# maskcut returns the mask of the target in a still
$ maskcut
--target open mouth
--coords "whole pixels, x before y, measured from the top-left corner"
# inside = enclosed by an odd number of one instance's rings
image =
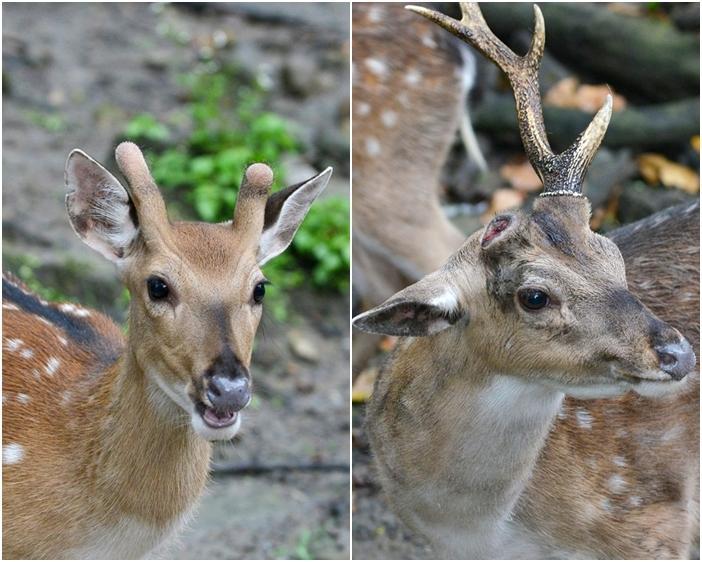
[[[230,426],[237,422],[238,412],[234,411],[221,411],[207,406],[203,403],[199,401],[196,405],[197,410],[206,425],[214,429],[217,429]]]

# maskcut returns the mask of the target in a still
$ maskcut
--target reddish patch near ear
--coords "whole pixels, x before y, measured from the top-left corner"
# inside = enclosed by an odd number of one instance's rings
[[[495,239],[499,237],[510,225],[513,219],[509,216],[497,216],[489,224],[481,240],[481,247],[485,248],[489,244]]]

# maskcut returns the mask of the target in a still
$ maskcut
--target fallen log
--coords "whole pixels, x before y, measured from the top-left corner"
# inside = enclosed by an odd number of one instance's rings
[[[700,98],[691,98],[679,101],[643,107],[630,106],[626,109],[613,114],[603,144],[611,148],[635,148],[654,150],[687,143],[692,136],[699,134]],[[515,145],[520,143],[513,97],[505,94],[489,98],[472,110],[473,123],[477,130],[487,135],[496,141]],[[592,118],[591,114],[577,110],[545,106],[544,117],[549,140],[556,152],[567,148],[588,125]]]
[[[587,79],[611,84],[616,90],[633,99],[660,101],[679,99],[699,95],[699,38],[696,34],[681,32],[670,23],[623,15],[607,10],[604,6],[585,3],[554,3],[544,2],[539,4],[546,22],[546,48],[551,54]],[[497,35],[508,42],[512,33],[534,28],[532,3],[481,3],[481,8],[487,22]]]

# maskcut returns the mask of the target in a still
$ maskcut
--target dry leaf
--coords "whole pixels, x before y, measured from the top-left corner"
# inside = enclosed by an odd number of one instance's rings
[[[697,194],[699,191],[699,175],[690,168],[669,160],[662,155],[651,153],[647,153],[639,156],[637,160],[640,174],[647,183],[652,184],[656,184],[660,183],[669,188],[676,188],[691,194]]]
[[[519,207],[524,203],[525,195],[521,192],[511,189],[502,188],[495,191],[492,197],[490,205],[487,211],[481,216],[481,220],[485,223],[489,222],[494,216],[496,214],[509,209],[514,209]]]
[[[378,373],[378,368],[369,368],[362,371],[355,380],[352,387],[352,403],[363,403],[367,402],[371,395],[373,390],[373,386]]]
[[[532,192],[540,190],[543,184],[531,165],[528,161],[523,161],[518,163],[509,163],[502,166],[499,171],[500,176],[508,182],[515,189],[524,192]]]
[[[385,336],[379,341],[378,348],[383,352],[389,352],[393,350],[397,342],[398,338],[395,336]]]
[[[556,107],[573,108],[590,113],[596,113],[603,105],[608,94],[612,94],[613,98],[613,112],[620,111],[626,107],[626,99],[620,95],[613,93],[608,85],[590,85],[580,84],[577,78],[572,77],[568,77],[561,80],[551,87],[544,98],[545,104],[551,105]]]
[[[700,135],[696,135],[691,138],[690,143],[693,149],[699,154],[700,150]]]

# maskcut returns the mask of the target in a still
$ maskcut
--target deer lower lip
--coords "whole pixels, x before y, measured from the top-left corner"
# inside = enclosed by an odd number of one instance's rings
[[[203,407],[200,412],[203,420],[207,425],[213,428],[218,428],[227,427],[235,423],[239,414],[235,411],[225,412],[221,412],[214,409],[213,408]]]

